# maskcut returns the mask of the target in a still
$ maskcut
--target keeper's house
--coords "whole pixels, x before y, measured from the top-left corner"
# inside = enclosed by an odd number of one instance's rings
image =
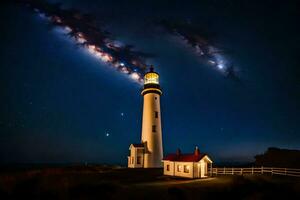
[[[209,176],[208,172],[208,168],[212,169],[212,161],[208,156],[207,154],[203,154],[199,151],[198,147],[196,147],[194,153],[190,154],[181,154],[181,150],[180,152],[179,148],[175,154],[170,154],[163,158],[164,175],[165,175],[190,178],[204,178]]]

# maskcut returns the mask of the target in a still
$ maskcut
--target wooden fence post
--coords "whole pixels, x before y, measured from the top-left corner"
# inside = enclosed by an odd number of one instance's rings
[[[271,175],[273,175],[273,168],[271,168]]]
[[[252,176],[254,172],[253,170],[253,166],[252,168]]]
[[[287,173],[287,169],[285,167],[285,176]]]
[[[241,175],[243,175],[243,169],[241,167]]]
[[[223,174],[225,174],[225,166],[224,169]]]
[[[232,176],[234,173],[234,171],[232,167]]]
[[[263,165],[261,168],[261,174],[263,174]]]

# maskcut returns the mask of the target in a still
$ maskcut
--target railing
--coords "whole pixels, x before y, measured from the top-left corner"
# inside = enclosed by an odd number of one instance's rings
[[[269,174],[274,175],[272,174],[281,175],[292,176],[296,177],[300,177],[300,169],[285,168],[261,167],[256,167],[242,168],[224,167],[222,168],[212,168],[208,170],[208,174],[212,175],[210,176],[225,175],[234,175],[253,174]]]

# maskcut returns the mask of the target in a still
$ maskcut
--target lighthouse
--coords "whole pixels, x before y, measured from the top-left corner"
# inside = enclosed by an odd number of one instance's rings
[[[157,168],[162,167],[163,150],[162,143],[162,132],[161,119],[160,98],[162,91],[160,87],[159,80],[159,73],[155,72],[153,66],[151,66],[150,71],[145,74],[144,78],[144,82],[143,89],[141,93],[143,97],[143,107],[142,124],[141,143],[135,144],[131,144],[129,148],[128,165],[129,168]]]

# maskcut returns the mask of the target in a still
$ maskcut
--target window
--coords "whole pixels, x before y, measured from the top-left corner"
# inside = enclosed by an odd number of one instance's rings
[[[152,132],[156,132],[156,125],[153,125],[152,128]]]
[[[155,118],[158,118],[158,113],[159,112],[155,111]]]
[[[167,165],[166,168],[167,171],[170,171],[170,165]]]
[[[143,154],[144,149],[137,149],[137,154]]]
[[[185,173],[189,173],[190,169],[190,166],[186,165],[184,165],[184,171]]]
[[[131,164],[134,164],[134,157],[131,157]]]
[[[182,166],[181,165],[177,165],[177,171],[180,172],[181,172]]]
[[[141,156],[137,156],[137,164],[141,164]]]
[[[156,100],[157,100],[157,97],[153,98]]]

